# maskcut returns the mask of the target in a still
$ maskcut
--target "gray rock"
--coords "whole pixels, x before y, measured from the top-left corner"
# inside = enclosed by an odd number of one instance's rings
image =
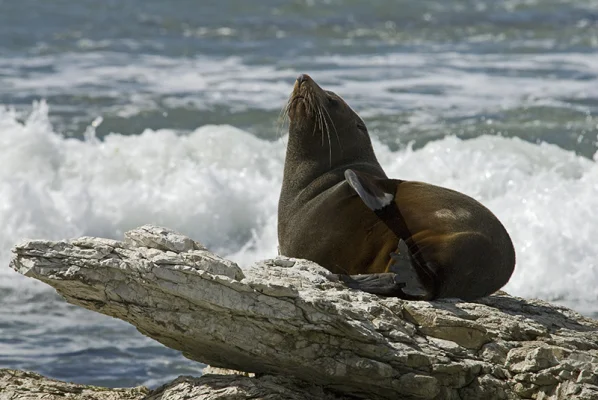
[[[213,375],[209,374],[198,378],[183,376],[153,391],[145,400],[227,400],[231,399],[240,400],[253,400],[257,399],[270,400],[335,400],[350,399],[338,396],[318,386],[294,379],[286,377],[268,375],[257,378],[252,378],[240,375]]]
[[[15,370],[0,369],[0,400],[125,400],[231,400],[255,399],[274,400],[342,400],[347,398],[338,396],[318,386],[287,377],[264,376],[257,378],[250,378],[246,376],[233,374],[222,375],[214,374],[207,374],[199,378],[182,376],[167,384],[155,390],[151,391],[143,386],[129,389],[113,389],[69,383],[47,378],[35,373]]]
[[[374,399],[474,399],[487,398],[598,399],[598,323],[567,309],[536,300],[522,300],[500,292],[471,304],[454,299],[431,302],[411,302],[393,298],[383,298],[350,289],[330,279],[328,271],[312,262],[285,258],[263,261],[243,270],[233,263],[209,252],[196,242],[167,229],[145,226],[127,233],[125,243],[89,238],[68,242],[27,241],[15,247],[11,267],[21,273],[51,285],[69,302],[130,322],[141,332],[195,360],[218,367],[309,382],[311,393],[326,396],[330,393]],[[241,377],[238,386],[249,388],[259,378]]]
[[[112,389],[68,383],[46,378],[36,373],[23,371],[4,369],[0,369],[0,400],[35,400],[39,399],[50,400],[81,399],[90,400],[140,400],[145,398],[149,394],[149,390],[144,387],[139,387],[128,389]]]

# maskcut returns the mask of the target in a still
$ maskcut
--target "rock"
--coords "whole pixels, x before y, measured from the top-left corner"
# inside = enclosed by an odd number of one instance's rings
[[[50,400],[80,399],[91,400],[140,400],[145,398],[149,394],[149,390],[144,387],[139,387],[128,389],[112,389],[68,383],[46,378],[36,373],[14,370],[4,369],[0,369],[0,400],[35,400],[39,399]]]
[[[562,348],[551,346],[540,346],[542,347],[533,346],[524,346],[512,349],[507,355],[506,366],[513,372],[537,372],[559,364],[558,356],[561,360],[564,356],[564,354],[567,350]]]
[[[349,399],[338,396],[318,386],[289,378],[268,375],[257,378],[252,378],[240,375],[205,375],[200,378],[196,378],[184,376],[153,391],[145,400],[185,400],[189,399],[198,400],[226,400],[230,399],[241,400],[252,400],[256,399],[273,400],[336,400]]]
[[[432,302],[411,302],[393,298],[384,298],[346,288],[340,283],[329,280],[329,271],[311,262],[281,257],[263,261],[243,270],[233,263],[207,251],[202,245],[168,229],[145,226],[127,233],[125,242],[88,238],[68,242],[28,241],[15,247],[11,267],[27,276],[38,279],[52,286],[69,302],[130,322],[141,332],[195,360],[218,367],[253,373],[279,376],[273,380],[286,389],[286,378],[309,383],[312,392],[378,399],[457,399],[502,398],[583,399],[598,399],[598,388],[595,377],[598,370],[598,323],[567,309],[540,301],[515,298],[501,292],[472,303],[451,299]],[[250,392],[257,379],[244,376],[234,381]],[[189,385],[192,380],[186,379],[176,385]]]
[[[255,378],[239,375],[207,375],[197,378],[183,376],[155,390],[151,391],[143,386],[129,389],[113,389],[69,383],[47,378],[35,373],[15,370],[0,369],[0,400],[139,400],[179,400],[190,399],[197,400],[262,399],[275,400],[279,399],[298,400],[343,400],[343,398],[325,390],[321,387],[290,378],[269,376]]]

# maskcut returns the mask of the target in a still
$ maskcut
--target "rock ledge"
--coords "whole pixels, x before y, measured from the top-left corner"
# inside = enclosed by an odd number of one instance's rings
[[[124,242],[86,237],[70,241],[26,241],[15,247],[11,267],[20,273],[52,285],[68,302],[127,321],[144,334],[184,354],[188,358],[218,367],[275,376],[269,378],[309,382],[320,396],[342,395],[376,399],[518,399],[598,399],[598,322],[584,317],[568,309],[537,300],[524,300],[499,293],[474,303],[451,300],[428,302],[414,302],[384,298],[352,290],[328,279],[328,271],[312,262],[284,258],[262,261],[243,271],[234,263],[209,252],[201,244],[165,228],[144,226],[126,233]],[[255,378],[242,377],[243,382],[255,382],[266,377]]]

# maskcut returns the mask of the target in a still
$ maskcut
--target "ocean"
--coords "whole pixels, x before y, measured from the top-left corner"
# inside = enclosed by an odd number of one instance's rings
[[[455,189],[479,199],[499,217],[511,234],[517,253],[516,271],[505,289],[513,295],[554,301],[591,316],[598,316],[598,29],[598,1],[594,0],[266,0],[258,2],[223,0],[216,2],[140,0],[70,1],[0,0],[0,351],[0,367],[27,369],[63,380],[114,387],[145,385],[153,388],[182,374],[200,375],[202,366],[143,336],[127,323],[68,305],[46,285],[18,275],[8,268],[12,246],[24,238],[64,239],[87,235],[121,239],[126,230],[148,223],[176,229],[243,266],[277,254],[276,213],[284,160],[286,130],[279,117],[298,73],[309,73],[320,85],[341,95],[366,121],[380,161],[390,177],[425,181]]]

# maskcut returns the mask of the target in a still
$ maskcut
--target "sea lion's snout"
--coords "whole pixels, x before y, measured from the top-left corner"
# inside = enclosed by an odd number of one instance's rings
[[[303,117],[311,116],[311,112],[318,100],[318,94],[321,90],[312,78],[307,74],[300,74],[297,78],[294,85],[293,91],[289,100],[288,109],[288,114],[291,120],[298,116]]]
[[[307,74],[301,74],[297,77],[296,81],[299,86],[304,82],[306,82],[312,80],[310,76]]]
[[[304,95],[314,90],[318,86],[312,78],[307,74],[300,74],[296,79],[293,90],[293,96]]]

